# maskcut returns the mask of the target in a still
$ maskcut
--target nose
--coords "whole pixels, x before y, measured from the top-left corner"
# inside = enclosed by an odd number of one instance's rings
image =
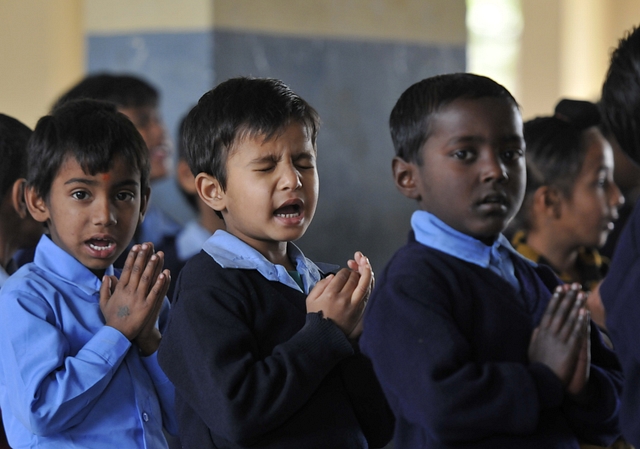
[[[284,190],[297,190],[302,187],[302,182],[301,175],[299,171],[292,162],[288,162],[290,163],[282,164],[282,172],[280,178],[280,187]]]
[[[504,182],[508,180],[508,173],[505,165],[496,151],[487,151],[481,161],[481,180],[484,182]]]
[[[108,227],[113,225],[117,223],[115,208],[108,199],[96,199],[93,203],[92,217],[92,221],[94,225]]]

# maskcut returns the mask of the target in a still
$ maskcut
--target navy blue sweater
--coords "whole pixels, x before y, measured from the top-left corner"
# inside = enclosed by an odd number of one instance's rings
[[[631,217],[626,224],[617,244],[608,274],[600,288],[600,293],[606,312],[607,329],[621,363],[625,377],[620,416],[621,426],[625,440],[640,448],[640,283],[640,203],[636,203]]]
[[[491,271],[417,243],[411,233],[409,242],[393,256],[379,279],[365,314],[364,331],[360,344],[363,352],[371,358],[383,389],[396,416],[395,448],[578,448],[578,441],[607,444],[619,434],[617,422],[621,377],[616,357],[603,344],[596,327],[592,324],[590,393],[588,406],[580,406],[569,399],[556,375],[546,366],[528,361],[529,342],[550,298],[550,291],[559,283],[550,270],[541,266],[534,268],[519,258],[514,258],[516,275],[523,287],[519,296],[510,284]]]
[[[345,336],[334,323],[316,314],[307,314],[304,294],[278,282],[267,281],[257,270],[223,269],[204,251],[189,261],[179,276],[168,328],[165,332],[159,350],[159,363],[176,387],[176,408],[180,429],[180,439],[184,448],[195,449],[222,448],[325,449],[351,449],[384,446],[392,437],[393,417],[378,383],[369,360],[355,351]]]

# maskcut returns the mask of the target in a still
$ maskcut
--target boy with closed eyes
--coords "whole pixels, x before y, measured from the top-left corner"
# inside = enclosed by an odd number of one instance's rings
[[[358,349],[362,315],[374,277],[368,259],[358,251],[345,269],[330,274],[336,268],[310,261],[293,242],[305,233],[314,215],[318,193],[316,137],[319,125],[317,112],[282,82],[274,79],[233,78],[222,83],[202,97],[189,114],[183,126],[184,147],[200,199],[224,218],[225,230],[217,230],[181,272],[176,287],[169,326],[159,350],[161,366],[176,386],[176,401],[181,441],[184,448],[359,449],[384,446],[391,437],[393,419],[370,365]]]

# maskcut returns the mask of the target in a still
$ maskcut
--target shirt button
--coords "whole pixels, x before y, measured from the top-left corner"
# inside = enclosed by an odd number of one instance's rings
[[[149,420],[149,416],[145,411],[144,413],[143,411],[142,416],[143,421],[148,422]]]

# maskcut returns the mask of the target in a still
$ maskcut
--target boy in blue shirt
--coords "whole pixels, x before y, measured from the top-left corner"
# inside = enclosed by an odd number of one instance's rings
[[[349,267],[328,275],[328,267],[312,262],[291,242],[301,237],[313,218],[317,201],[316,139],[319,123],[316,111],[279,80],[236,78],[224,82],[203,96],[187,117],[183,130],[187,157],[201,199],[224,218],[226,230],[218,230],[182,270],[177,283],[170,323],[159,350],[159,363],[176,386],[176,405],[183,447],[193,449],[223,448],[332,449],[383,447],[391,438],[393,419],[368,360],[359,353],[357,341],[361,331],[361,319],[373,279],[370,263],[359,251],[348,263]]]
[[[157,323],[162,327],[168,314],[168,302],[165,297],[170,280],[169,271],[163,269],[163,253],[153,254],[153,244],[137,245],[130,251],[119,280],[111,264],[128,245],[139,222],[143,219],[149,196],[149,157],[143,140],[130,121],[109,103],[84,100],[69,103],[39,121],[28,146],[29,171],[25,201],[33,217],[47,225],[48,235],[42,236],[36,249],[34,262],[24,266],[7,281],[0,292],[0,402],[9,442],[14,449],[31,447],[100,448],[129,447],[167,448],[163,430],[175,431],[173,412],[173,387],[157,365],[156,352],[161,336]]]
[[[579,442],[606,445],[618,436],[617,416],[621,378],[617,359],[605,346],[596,327],[591,325],[579,285],[561,286],[550,270],[520,257],[501,233],[522,204],[525,185],[524,141],[518,104],[505,88],[485,77],[469,74],[451,74],[424,79],[403,92],[390,115],[390,127],[396,155],[393,161],[394,182],[402,194],[418,202],[419,208],[412,217],[409,242],[392,257],[377,284],[364,318],[361,350],[370,357],[396,418],[395,448],[579,448]]]

